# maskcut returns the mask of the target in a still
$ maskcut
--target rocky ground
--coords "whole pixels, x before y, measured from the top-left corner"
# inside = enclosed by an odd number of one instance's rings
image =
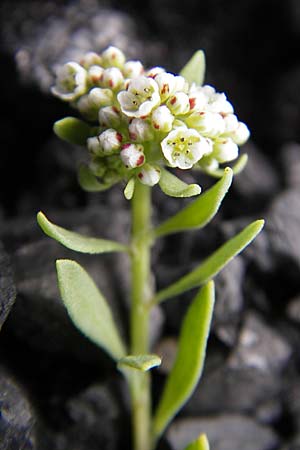
[[[237,177],[218,217],[203,231],[175,235],[158,242],[153,254],[153,266],[159,289],[193,266],[244,225],[254,219],[264,217],[267,223],[264,233],[217,277],[217,303],[204,376],[195,393],[166,433],[161,449],[181,450],[187,442],[203,431],[208,433],[212,450],[300,450],[300,96],[300,6],[298,0],[243,0],[199,2],[187,0],[178,5],[170,0],[80,1],[3,1],[0,5],[1,98],[0,259],[0,450],[104,450],[129,449],[128,399],[123,381],[108,357],[84,338],[71,324],[59,299],[55,278],[54,259],[75,256],[43,235],[35,221],[35,213],[42,208],[57,224],[83,232],[126,241],[129,230],[128,205],[118,187],[104,194],[85,194],[76,183],[76,167],[82,156],[81,150],[59,142],[52,132],[52,123],[70,112],[68,108],[49,95],[55,66],[90,49],[101,50],[109,44],[120,46],[129,56],[141,59],[148,65],[162,65],[171,71],[177,72],[197,48],[204,48],[208,66],[206,82],[227,93],[241,119],[251,127],[252,137],[244,149],[250,156],[246,170]],[[108,298],[125,336],[124,317],[128,316],[128,261],[116,256],[93,257],[77,255],[76,259],[87,268]],[[190,299],[187,294],[164,304],[153,317],[153,347],[165,356],[163,366],[154,372],[153,391],[156,399],[170,365],[182,316]],[[158,222],[180,208],[183,202],[164,197],[154,188],[154,221]],[[195,173],[199,183],[207,187],[212,181]]]

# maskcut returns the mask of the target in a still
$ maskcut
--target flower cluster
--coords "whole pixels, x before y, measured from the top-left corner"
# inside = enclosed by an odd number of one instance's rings
[[[100,54],[92,53],[86,54],[80,63],[69,62],[58,70],[56,84],[52,89],[53,94],[70,103],[80,112],[85,119],[93,124],[94,134],[86,140],[91,157],[91,169],[97,177],[105,179],[113,163],[115,175],[108,177],[112,182],[134,177],[142,183],[152,186],[159,183],[162,166],[182,169],[201,168],[208,171],[218,169],[220,165],[238,158],[238,146],[244,143],[249,137],[249,131],[246,125],[239,121],[224,93],[217,93],[213,87],[207,85],[199,86],[194,83],[189,84],[184,77],[166,72],[163,68],[157,67],[147,70],[140,61],[127,61],[122,51],[114,47],[109,47]]]

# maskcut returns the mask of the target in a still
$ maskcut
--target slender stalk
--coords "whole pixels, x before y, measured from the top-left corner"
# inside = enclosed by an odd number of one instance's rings
[[[131,274],[132,288],[131,321],[130,325],[131,339],[131,354],[145,354],[149,352],[149,302],[153,295],[151,284],[151,265],[150,250],[151,244],[150,239],[146,236],[151,224],[151,189],[147,186],[137,183],[132,201],[132,223],[131,246]],[[132,371],[130,381],[132,404],[132,418],[133,446],[134,450],[150,450],[151,446],[151,438],[150,434],[151,420],[150,374],[147,372]]]

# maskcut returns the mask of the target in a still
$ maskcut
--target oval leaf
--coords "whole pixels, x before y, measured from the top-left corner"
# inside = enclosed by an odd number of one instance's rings
[[[96,254],[111,252],[120,252],[128,250],[126,246],[114,241],[84,236],[72,231],[67,230],[50,222],[42,212],[38,212],[37,219],[38,223],[44,232],[50,237],[54,239],[66,247],[72,250],[83,253]]]
[[[59,288],[63,302],[75,326],[86,336],[92,341],[105,350],[116,360],[118,360],[126,355],[126,351],[115,324],[109,306],[107,302],[91,278],[83,268],[77,262],[70,260],[57,260],[56,264]]]
[[[214,304],[214,284],[211,280],[196,296],[188,310],[183,322],[180,334],[177,356],[173,367],[167,379],[158,408],[154,417],[153,427],[154,433],[156,439],[160,436],[173,417],[189,398],[193,392],[198,382],[203,370],[207,341],[210,329],[211,322]]]
[[[78,178],[79,183],[81,187],[85,190],[89,192],[101,192],[106,190],[110,188],[112,185],[111,183],[101,183],[97,178],[92,172],[89,167],[85,165],[81,165],[79,169]]]
[[[153,299],[153,304],[162,302],[168,298],[173,297],[193,288],[201,285],[213,278],[226,265],[250,243],[254,239],[264,226],[264,220],[257,220],[249,225],[241,232],[224,244],[201,264],[195,269],[168,287],[160,291]]]
[[[222,179],[216,183],[213,187],[200,196],[192,203],[187,206],[174,216],[169,219],[155,229],[154,233],[156,237],[185,230],[204,227],[213,217],[217,212],[232,182],[232,171],[230,168],[226,168]]]
[[[118,364],[118,368],[134,369],[139,370],[144,372],[149,370],[160,365],[161,363],[161,359],[158,355],[152,354],[147,354],[145,355],[129,355],[124,357],[119,360]]]
[[[233,175],[237,175],[242,172],[246,165],[248,161],[248,154],[244,154],[240,156],[236,162],[232,167]],[[205,173],[206,173],[216,178],[221,178],[224,174],[225,169],[217,169],[213,170],[205,169]]]
[[[133,196],[135,187],[135,178],[131,177],[133,178],[130,178],[124,190],[124,195],[127,200],[131,200]]]
[[[85,146],[87,140],[92,134],[93,128],[83,121],[73,117],[67,117],[55,122],[53,129],[56,135],[63,140],[73,144],[81,145]]]
[[[198,50],[183,68],[179,74],[184,77],[190,84],[195,83],[198,85],[202,85],[204,81],[205,73],[205,55],[202,50]]]
[[[196,184],[189,185],[185,183],[178,178],[167,170],[161,169],[161,177],[159,183],[161,190],[167,195],[173,197],[179,197],[181,198],[194,196],[200,194],[201,190],[200,186]]]
[[[185,449],[186,450],[209,450],[209,443],[206,435],[204,434],[202,434],[194,441],[189,444]]]

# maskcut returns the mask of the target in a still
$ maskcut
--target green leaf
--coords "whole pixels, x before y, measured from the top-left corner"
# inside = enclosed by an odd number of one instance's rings
[[[178,178],[167,170],[161,169],[161,177],[159,183],[161,190],[167,195],[173,197],[189,197],[194,196],[200,194],[201,190],[200,186],[196,184],[189,185],[185,183]]]
[[[233,174],[233,175],[237,175],[242,172],[246,165],[248,161],[248,155],[246,154],[242,154],[244,155],[241,155],[232,168]],[[205,169],[205,172],[211,176],[215,177],[216,178],[220,178],[223,176],[226,169],[217,169],[213,170]]]
[[[85,190],[89,192],[101,192],[106,190],[110,188],[112,185],[111,183],[101,183],[97,178],[92,172],[89,167],[85,165],[81,165],[79,169],[78,178],[79,183],[81,187]]]
[[[192,394],[198,382],[203,370],[207,341],[210,329],[211,322],[214,304],[214,282],[210,280],[198,293],[189,308],[183,321],[180,334],[177,355],[174,365],[167,379],[160,402],[154,417],[153,427],[155,439],[159,437],[177,412],[182,407]]]
[[[156,228],[154,231],[155,236],[157,237],[172,233],[195,228],[202,228],[212,219],[217,212],[223,199],[225,196],[232,182],[232,171],[230,168],[226,168],[224,172],[223,178],[210,189],[200,196],[194,202],[190,204],[175,215]]]
[[[162,302],[168,298],[173,297],[193,288],[202,285],[219,273],[222,268],[226,265],[252,241],[262,229],[264,224],[264,220],[257,220],[249,225],[243,230],[224,244],[195,269],[168,287],[160,291],[152,300],[153,304]]]
[[[66,247],[72,250],[83,253],[98,254],[105,253],[109,252],[128,251],[127,247],[117,242],[108,240],[95,238],[91,237],[87,237],[75,232],[67,230],[50,222],[42,212],[38,212],[37,219],[38,223],[44,232],[50,237],[54,239]]]
[[[135,178],[131,177],[133,178],[130,178],[124,190],[124,195],[127,200],[131,200],[133,196],[135,187]]]
[[[105,350],[117,361],[121,358],[126,355],[126,350],[115,325],[109,305],[87,272],[77,263],[71,260],[57,260],[56,264],[59,288],[63,302],[73,322],[78,329],[92,341]]]
[[[202,50],[198,50],[183,68],[179,74],[184,77],[190,84],[195,83],[198,85],[202,85],[204,81],[205,73],[205,55]]]
[[[201,434],[197,439],[189,444],[185,449],[186,450],[209,450],[209,443],[206,435],[205,434]]]
[[[129,355],[122,358],[118,361],[118,368],[133,369],[139,370],[144,372],[149,370],[160,365],[161,363],[161,359],[158,355],[152,354],[147,354],[143,355]]]
[[[53,128],[56,135],[63,140],[73,144],[81,145],[85,146],[86,144],[87,138],[91,136],[93,128],[83,121],[73,117],[66,117],[66,118],[56,121]]]

